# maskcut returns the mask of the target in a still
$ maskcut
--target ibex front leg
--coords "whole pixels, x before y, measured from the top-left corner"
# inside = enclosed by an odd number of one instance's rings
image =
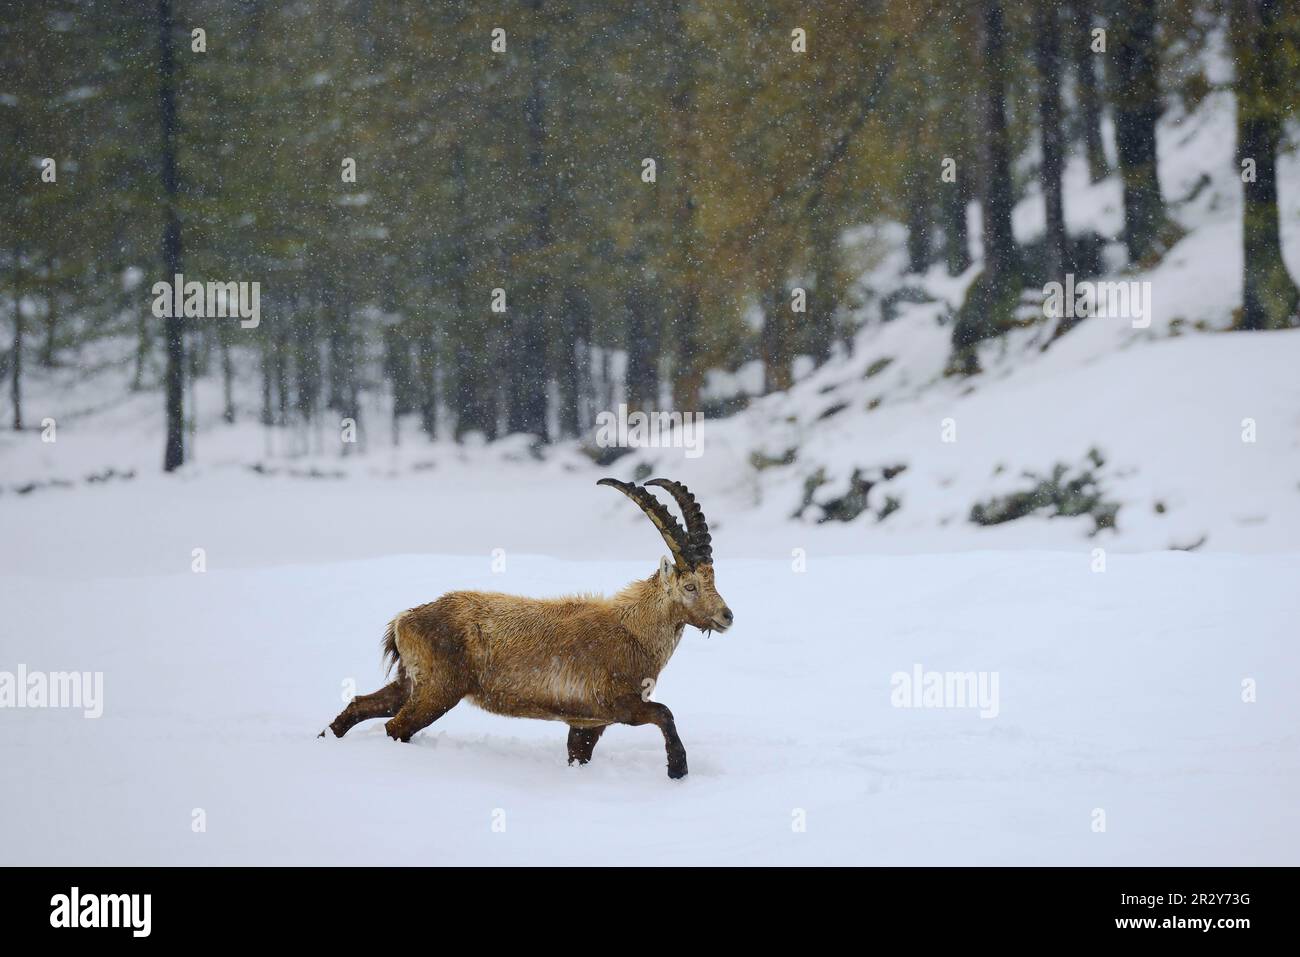
[[[568,763],[586,764],[591,760],[596,744],[607,726],[598,726],[589,728],[577,727],[571,727],[569,732],[567,745],[568,753]]]
[[[673,715],[665,705],[655,702],[642,700],[639,696],[633,695],[618,702],[618,722],[635,726],[654,724],[660,729],[664,737],[667,755],[668,777],[675,779],[683,778],[688,772],[686,752],[676,730]]]

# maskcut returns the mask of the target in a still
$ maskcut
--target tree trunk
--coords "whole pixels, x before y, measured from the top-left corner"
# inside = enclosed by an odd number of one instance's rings
[[[273,407],[273,370],[272,341],[269,336],[263,336],[260,351],[261,387],[261,424],[268,427],[274,424]]]
[[[21,250],[15,246],[12,252],[13,258],[13,319],[14,323],[13,344],[10,360],[10,368],[11,380],[10,384],[13,413],[12,424],[14,431],[21,431],[23,427],[21,382],[24,339],[24,320],[21,307]]]
[[[1018,263],[1012,226],[1013,191],[1010,164],[1010,151],[1006,117],[1006,88],[1007,72],[1005,59],[1003,15],[1001,0],[983,0],[983,20],[981,33],[985,95],[983,99],[985,132],[984,235],[985,270],[993,275],[1001,276],[1017,271]]]
[[[466,150],[463,142],[457,139],[451,150],[451,174],[455,215],[450,276],[454,320],[452,330],[455,365],[451,394],[456,419],[454,435],[458,442],[469,432],[479,432],[490,440],[496,436],[496,414],[493,392],[495,381],[495,337],[492,320],[485,316],[483,302],[471,302],[469,284],[471,220],[469,207]],[[433,402],[431,390],[425,401]]]
[[[586,352],[590,334],[583,331],[591,326],[591,307],[584,290],[571,284],[564,287],[560,320],[563,329],[559,342],[557,377],[559,389],[558,427],[562,438],[580,435],[580,405],[584,395]]]
[[[700,315],[699,241],[695,189],[695,75],[681,0],[672,0],[667,6],[668,15],[667,32],[671,40],[668,68],[670,134],[676,170],[670,171],[674,201],[672,214],[673,236],[677,246],[678,283],[673,300],[674,313],[669,324],[675,341],[673,375],[673,403],[676,410],[684,413],[698,411],[700,391],[703,385],[705,357]]]
[[[1295,322],[1300,293],[1289,274],[1282,253],[1277,188],[1276,161],[1283,130],[1281,67],[1279,53],[1279,3],[1275,0],[1237,0],[1232,5],[1231,27],[1235,57],[1239,169],[1243,169],[1243,304],[1239,327],[1245,330],[1284,329]],[[1245,171],[1247,162],[1253,162],[1253,176]]]
[[[1035,50],[1039,83],[1039,120],[1042,150],[1040,178],[1045,204],[1044,281],[1064,282],[1064,273],[1070,266],[1063,206],[1062,178],[1064,162],[1064,147],[1061,123],[1060,89],[1062,81],[1062,71],[1057,10],[1052,0],[1038,0],[1035,10]]]
[[[1094,15],[1094,0],[1074,0],[1069,15],[1071,21],[1070,28],[1067,32],[1068,46],[1076,75],[1076,95],[1078,103],[1078,131],[1084,145],[1091,181],[1100,182],[1110,173],[1101,130],[1102,104],[1095,61],[1098,55],[1091,50]]]
[[[131,391],[139,391],[143,386],[143,380],[145,367],[152,349],[152,337],[150,323],[151,313],[146,309],[138,309],[136,345],[131,386]]]
[[[1161,113],[1156,36],[1157,17],[1156,0],[1132,0],[1112,25],[1116,74],[1115,92],[1116,137],[1123,188],[1125,219],[1124,238],[1130,262],[1141,263],[1152,252],[1166,216],[1157,173],[1156,126]]]
[[[970,287],[952,330],[953,352],[948,371],[968,376],[979,371],[977,344],[1000,333],[1013,318],[1021,287],[1021,268],[1011,223],[1013,197],[1006,115],[1006,68],[1001,0],[982,0],[978,26],[983,94],[984,183],[982,201],[983,210],[984,268]]]
[[[356,443],[343,443],[342,454],[349,455],[364,448],[364,433],[361,428],[359,394],[360,364],[363,360],[363,349],[359,348],[358,337],[351,327],[353,306],[349,288],[332,289],[326,288],[332,300],[332,317],[330,339],[330,390],[332,406],[339,416],[339,422],[350,418],[356,426]],[[283,394],[280,401],[283,407],[284,401]]]
[[[136,314],[136,340],[130,390],[135,393],[143,388],[145,369],[153,350],[153,316],[150,308],[141,308],[136,301],[137,293],[126,290],[124,279],[126,264],[124,257],[114,263],[110,276],[115,292],[114,302],[118,311],[131,310]],[[113,232],[113,248],[120,249],[124,243],[124,230],[119,227]],[[115,312],[110,308],[110,317]]]
[[[531,0],[534,29],[529,40],[530,91],[525,104],[528,170],[535,196],[532,229],[527,245],[532,276],[527,299],[515,324],[515,338],[509,351],[511,396],[508,427],[510,431],[531,433],[545,440],[547,436],[547,353],[546,330],[549,323],[550,287],[543,255],[553,244],[551,209],[552,181],[547,169],[546,85],[543,73],[547,60],[547,37],[543,22],[543,0]]]
[[[182,252],[181,229],[177,208],[178,181],[177,172],[177,117],[175,99],[175,66],[173,58],[173,28],[171,0],[158,0],[157,21],[159,48],[159,77],[158,100],[162,140],[161,175],[165,206],[165,218],[162,242],[162,256],[169,283],[182,272]],[[165,399],[166,437],[163,468],[170,473],[184,463],[184,410],[183,401],[185,346],[183,315],[173,315],[163,320],[166,352]]]
[[[472,316],[470,309],[458,307],[457,314],[465,328],[458,331],[455,349],[454,401],[456,409],[455,437],[459,441],[469,432],[480,431],[489,441],[497,435],[497,415],[494,389],[497,378],[494,361],[497,351],[495,334],[481,317]],[[477,341],[470,341],[470,331],[477,333]]]
[[[810,262],[814,285],[809,293],[805,318],[807,347],[814,361],[819,366],[829,359],[835,336],[835,312],[838,298],[836,248],[836,228],[830,218],[814,210],[810,231]]]
[[[287,332],[282,330],[275,334],[274,381],[276,392],[276,423],[282,427],[289,424],[290,395],[288,354],[290,346]]]
[[[625,299],[627,312],[626,343],[627,360],[626,381],[627,406],[631,409],[648,411],[656,408],[659,400],[659,381],[658,366],[660,350],[659,335],[658,300],[654,297],[649,283],[638,273],[637,278],[629,283]]]
[[[784,285],[780,282],[772,282],[763,295],[764,322],[761,335],[762,358],[764,370],[764,394],[789,389],[792,384],[792,364],[789,304],[784,295]]]
[[[417,337],[416,352],[416,367],[418,400],[421,429],[431,441],[437,437],[438,417],[437,359],[438,351],[433,317],[429,315],[424,317]]]
[[[584,289],[582,301],[583,309],[576,317],[574,350],[577,374],[575,385],[577,391],[579,407],[578,414],[578,434],[580,435],[592,425],[594,420],[594,407],[596,400],[593,381],[592,350],[594,339],[594,310],[589,296]]]
[[[928,170],[918,163],[908,163],[905,181],[908,272],[922,274],[928,270],[931,254],[931,219],[928,184]],[[920,155],[919,140],[913,135],[911,147],[912,155]]]
[[[406,330],[397,325],[385,327],[382,334],[384,353],[384,371],[392,390],[392,416],[394,438],[399,434],[400,417],[416,410],[415,394],[411,365],[410,339]]]
[[[415,348],[413,393],[419,415],[420,429],[430,441],[436,439],[438,430],[439,382],[438,370],[440,345],[433,304],[428,302],[423,308],[418,309],[408,322],[408,326],[415,325],[412,334]],[[467,317],[458,312],[456,325],[464,323]],[[426,269],[430,265],[427,258],[428,248],[426,245]]]
[[[346,320],[341,311],[339,293],[335,286],[326,280],[322,285],[320,292],[322,313],[326,326],[326,358],[327,362],[326,407],[343,416],[348,404],[348,365]],[[274,366],[272,362],[272,376],[274,379]]]
[[[970,254],[967,215],[967,208],[970,197],[970,176],[964,158],[957,158],[953,182],[941,184],[941,212],[943,223],[945,260],[948,274],[952,276],[962,275],[970,266],[972,261]]]
[[[223,420],[229,424],[233,424],[236,418],[233,394],[233,381],[234,373],[232,352],[229,340],[229,335],[223,331],[220,335],[220,342],[222,373],[223,401]]]
[[[295,341],[294,345],[296,404],[300,422],[312,422],[318,409],[321,389],[321,377],[320,356],[317,343],[317,327],[319,320],[319,304],[313,301],[311,295],[296,295],[292,324]]]
[[[51,260],[47,267],[48,271],[47,282],[45,286],[46,313],[44,325],[44,337],[39,358],[40,364],[46,368],[52,368],[55,364],[57,340],[59,284],[55,276],[56,265]]]

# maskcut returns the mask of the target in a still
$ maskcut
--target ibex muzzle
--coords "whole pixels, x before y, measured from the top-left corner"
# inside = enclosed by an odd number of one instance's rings
[[[465,698],[489,711],[503,715],[561,721],[569,724],[568,762],[587,763],[601,734],[609,724],[657,725],[665,737],[669,777],[680,778],[687,773],[686,754],[668,707],[648,699],[661,672],[678,645],[686,624],[707,632],[726,632],[735,616],[715,588],[710,531],[698,504],[684,485],[660,478],[644,484],[665,489],[681,509],[685,527],[644,487],[606,477],[597,484],[613,486],[638,504],[659,530],[671,553],[651,577],[632,583],[610,598],[584,597],[537,599],[477,591],[450,592],[437,601],[404,611],[389,623],[384,639],[385,658],[397,668],[396,680],[377,692],[355,698],[329,726],[338,738],[363,719],[385,717],[388,736],[405,742]]]

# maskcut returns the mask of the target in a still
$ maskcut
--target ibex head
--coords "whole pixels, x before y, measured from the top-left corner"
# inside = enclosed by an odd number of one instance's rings
[[[643,487],[605,477],[597,483],[617,488],[639,505],[659,530],[672,555],[671,562],[666,556],[661,562],[658,578],[659,586],[678,609],[686,622],[703,631],[726,632],[731,626],[735,617],[715,588],[710,533],[702,512],[694,497],[683,484],[664,479],[652,479],[643,484],[664,488],[681,508],[686,525],[684,530],[665,506]]]

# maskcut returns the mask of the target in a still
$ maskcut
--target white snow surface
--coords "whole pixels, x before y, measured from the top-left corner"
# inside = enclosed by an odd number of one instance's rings
[[[719,564],[720,591],[737,612],[737,625],[724,637],[688,633],[654,695],[674,709],[692,770],[681,782],[667,779],[662,741],[655,728],[611,728],[588,767],[566,766],[564,724],[499,718],[463,704],[405,745],[389,740],[376,720],[340,739],[314,737],[341,707],[344,680],[366,693],[379,685],[378,634],[391,613],[451,587],[495,587],[542,595],[617,586],[652,569],[646,562],[572,562],[513,555],[499,575],[484,560],[418,556],[78,582],[10,575],[0,580],[0,601],[6,609],[5,658],[33,668],[102,670],[105,714],[96,721],[67,710],[16,710],[0,715],[0,764],[14,772],[0,792],[0,856],[5,864],[826,864],[1296,864],[1300,835],[1295,809],[1300,781],[1300,675],[1293,640],[1300,558],[1165,554],[1113,557],[1101,574],[1081,555],[1024,551],[937,556],[821,558],[797,575],[782,561],[733,560]],[[998,712],[893,707],[891,676],[920,664],[925,670],[998,673]],[[1243,703],[1241,682],[1258,682],[1258,701]],[[206,814],[206,832],[190,828],[196,807]],[[1095,808],[1105,811],[1105,832],[1094,832]]]

